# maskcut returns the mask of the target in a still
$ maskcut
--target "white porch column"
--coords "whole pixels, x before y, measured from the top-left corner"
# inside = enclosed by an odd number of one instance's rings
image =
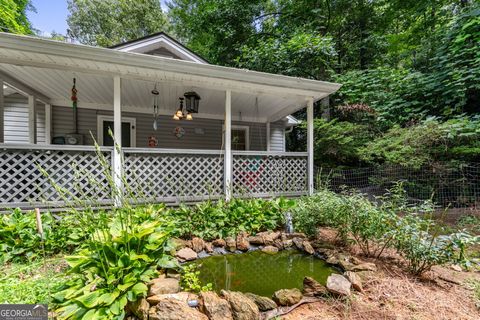
[[[29,138],[28,140],[30,144],[35,144],[36,142],[36,115],[35,108],[36,100],[35,96],[31,95],[28,95],[28,122]]]
[[[270,122],[267,122],[266,125],[266,151],[270,151],[271,147],[271,135]]]
[[[314,193],[314,129],[313,123],[314,117],[314,111],[313,104],[314,106],[313,98],[309,98],[307,104],[307,141],[308,163],[307,173],[308,175],[308,194],[311,195]]]
[[[4,83],[2,78],[0,78],[0,143],[3,143],[4,141],[4,111],[5,107],[4,102],[4,87],[3,89]]]
[[[46,145],[50,145],[51,144],[52,136],[52,108],[51,104],[45,104],[45,143]]]
[[[113,104],[114,134],[114,139],[113,162],[113,178],[116,189],[114,193],[115,197],[114,201],[116,206],[120,206],[123,189],[122,176],[122,153],[121,149],[122,145],[121,118],[121,78],[118,76],[114,76],[114,86],[113,90],[114,98]]]
[[[231,140],[231,90],[227,90],[225,97],[225,122],[224,129],[225,127],[224,138],[225,145],[224,166],[224,189],[226,201],[229,201],[232,197],[232,163]]]

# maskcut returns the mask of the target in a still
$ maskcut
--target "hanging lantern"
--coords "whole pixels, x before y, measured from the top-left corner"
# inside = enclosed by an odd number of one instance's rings
[[[155,86],[153,90],[151,92],[153,96],[153,119],[154,117],[153,125],[153,129],[156,131],[158,128],[158,98],[159,92],[156,87],[156,83]]]
[[[180,99],[179,97],[180,103],[179,107],[173,117],[174,120],[180,120],[184,117],[183,106],[183,102],[184,98],[180,97]]]
[[[186,120],[193,120],[192,114],[189,112],[188,111],[186,118]]]
[[[196,92],[186,92],[184,95],[186,102],[186,108],[187,112],[192,113],[198,113],[200,97]]]

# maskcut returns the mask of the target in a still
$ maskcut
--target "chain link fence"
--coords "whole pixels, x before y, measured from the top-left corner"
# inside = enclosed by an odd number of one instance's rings
[[[316,167],[316,180],[317,186],[327,186],[335,192],[340,192],[346,189],[353,189],[373,199],[378,196],[384,195],[396,182],[402,181],[410,203],[417,203],[431,199],[440,211],[447,208],[449,212],[466,213],[480,213],[480,163],[470,163],[457,165],[447,164],[438,164],[417,169],[404,167],[399,165],[384,165],[364,168],[346,169]]]

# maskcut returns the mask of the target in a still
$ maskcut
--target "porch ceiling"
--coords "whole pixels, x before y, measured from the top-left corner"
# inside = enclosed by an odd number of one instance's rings
[[[113,109],[113,76],[122,76],[122,106],[125,111],[151,113],[152,109],[152,96],[150,92],[155,84],[160,92],[159,101],[161,114],[172,115],[178,104],[178,97],[187,91],[196,91],[202,98],[198,117],[223,118],[225,93],[226,88],[232,90],[232,118],[250,121],[276,121],[304,107],[308,98],[318,100],[338,90],[338,84],[223,67],[211,65],[205,65],[154,56],[115,51],[111,49],[93,47],[15,35],[0,33],[0,78],[4,73],[7,84],[9,77],[25,84],[49,99],[48,103],[55,105],[71,105],[70,94],[73,76],[77,79],[77,85],[80,108]],[[258,109],[254,103],[258,97]]]

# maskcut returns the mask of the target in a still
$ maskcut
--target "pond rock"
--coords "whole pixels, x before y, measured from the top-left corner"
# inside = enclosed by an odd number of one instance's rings
[[[233,318],[232,312],[228,301],[219,297],[215,292],[201,292],[200,295],[200,309],[203,313],[207,315],[210,320],[232,320]]]
[[[256,295],[252,293],[245,293],[245,295],[253,301],[255,302],[255,303],[258,307],[260,311],[266,311],[274,309],[277,307],[277,304],[271,299],[267,297]]]
[[[197,259],[197,253],[193,250],[189,248],[184,248],[180,250],[176,253],[176,255],[177,259],[181,261],[181,262],[193,260]]]
[[[261,251],[269,254],[274,254],[278,252],[279,251],[277,247],[269,245],[270,246],[266,246],[261,249]]]
[[[283,234],[285,239],[301,238],[304,239],[306,238],[306,235],[303,233],[295,232],[293,233],[285,233]]]
[[[204,248],[207,253],[212,253],[213,251],[213,244],[210,242],[205,242]]]
[[[212,241],[213,246],[218,247],[225,247],[226,243],[224,239],[216,239]]]
[[[147,297],[147,300],[150,305],[154,305],[158,304],[161,300],[168,299],[175,299],[186,303],[191,300],[195,300],[199,298],[196,294],[187,292],[178,292],[180,293],[168,294],[159,294]]]
[[[203,239],[196,237],[195,237],[191,240],[192,244],[191,247],[194,251],[198,253],[199,252],[203,250],[205,243]]]
[[[160,294],[164,294],[175,293],[179,292],[180,290],[179,280],[174,278],[167,278],[163,277],[155,279],[154,279],[150,282],[149,287],[148,296],[152,296]]]
[[[345,270],[357,272],[358,271],[369,271],[376,272],[377,270],[376,264],[368,262],[363,262],[363,263],[356,265],[351,266],[350,269],[347,269]]]
[[[356,272],[350,271],[346,271],[344,274],[345,277],[349,280],[351,284],[354,289],[360,292],[364,291],[363,290],[362,282],[360,276],[355,273]]]
[[[248,236],[246,232],[243,231],[239,233],[236,238],[236,245],[238,250],[243,251],[247,251],[249,248],[250,243],[249,242],[247,239],[247,235]]]
[[[260,247],[258,245],[254,245],[250,244],[248,251],[250,252],[260,250]]]
[[[197,256],[199,257],[197,258],[205,258],[210,256],[210,254],[209,254],[204,250],[203,250],[199,252]]]
[[[302,238],[296,237],[292,239],[293,243],[296,247],[298,250],[302,250],[304,249],[303,246],[304,239]]]
[[[293,245],[293,240],[289,239],[284,239],[286,240],[282,240],[282,244],[284,249],[286,249],[291,248],[294,244]]]
[[[347,279],[343,276],[339,274],[332,274],[327,278],[327,282],[326,286],[329,292],[330,292],[337,295],[344,296],[350,296],[351,292],[350,290],[351,284],[348,279]]]
[[[277,239],[275,240],[274,241],[274,246],[278,248],[279,250],[283,250],[284,249],[283,242],[281,239]]]
[[[260,312],[258,306],[249,298],[243,294],[239,292],[223,290],[222,289],[221,294],[230,304],[232,312],[233,318],[236,320],[256,320],[260,318]]]
[[[154,320],[208,320],[207,316],[199,311],[195,308],[189,307],[186,303],[173,298],[167,298],[159,301],[155,306],[150,308],[149,313],[149,320]]]
[[[315,250],[314,249],[308,240],[306,240],[302,242],[303,249],[306,253],[311,254],[311,255],[315,253]]]
[[[148,316],[150,307],[150,305],[146,299],[142,298],[134,302],[129,302],[127,307],[130,312],[136,317],[141,320],[148,320]]]
[[[273,295],[273,299],[278,305],[283,306],[291,306],[297,303],[301,300],[303,296],[300,290],[296,288],[292,288],[294,289],[283,289],[276,291]]]
[[[213,255],[223,255],[228,253],[225,249],[224,247],[214,247],[212,254]]]
[[[231,237],[226,237],[228,238],[225,238],[226,247],[227,251],[234,252],[236,251],[236,243],[235,239]]]
[[[184,240],[179,238],[172,238],[171,241],[175,249],[175,250],[179,250],[187,246],[187,241]]]
[[[328,294],[328,292],[327,288],[314,279],[308,276],[304,278],[303,283],[303,294],[306,296],[323,296],[327,294]]]
[[[249,243],[259,245],[264,245],[265,243],[264,238],[260,235],[256,235],[254,236],[249,236],[248,239]]]

